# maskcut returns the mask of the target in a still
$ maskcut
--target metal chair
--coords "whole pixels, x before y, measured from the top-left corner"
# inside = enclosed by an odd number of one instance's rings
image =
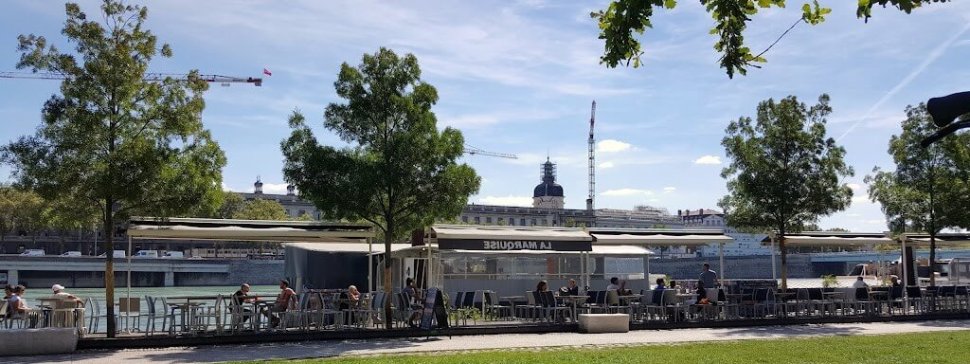
[[[511,316],[511,306],[502,305],[496,301],[495,296],[495,292],[491,291],[483,291],[483,306],[486,313],[485,319],[488,319],[488,316],[491,316],[492,318],[507,317]],[[507,311],[508,315],[501,315]]]

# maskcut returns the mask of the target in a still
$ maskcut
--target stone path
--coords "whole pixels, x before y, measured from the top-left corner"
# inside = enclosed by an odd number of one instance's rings
[[[939,321],[830,324],[732,328],[706,329],[652,330],[633,331],[625,334],[584,334],[574,333],[518,334],[442,337],[431,338],[328,341],[220,346],[186,347],[155,349],[138,349],[114,351],[83,351],[68,355],[59,355],[24,357],[0,357],[0,363],[87,363],[96,364],[119,363],[189,363],[292,358],[305,358],[403,353],[418,353],[521,348],[545,348],[567,346],[597,346],[655,344],[684,342],[765,339],[842,335],[870,335],[915,332],[970,330],[970,320],[937,320]]]

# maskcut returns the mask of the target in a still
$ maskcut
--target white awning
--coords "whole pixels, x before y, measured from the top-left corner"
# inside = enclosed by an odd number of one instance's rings
[[[437,239],[486,240],[492,240],[496,239],[507,240],[521,240],[525,239],[534,240],[565,241],[591,241],[592,237],[582,229],[576,228],[539,228],[492,226],[440,225],[435,225],[432,229]]]
[[[860,237],[824,236],[799,236],[786,236],[784,241],[787,246],[791,246],[795,245],[802,246],[840,246],[861,245],[895,243],[892,239],[885,237]]]
[[[656,254],[656,253],[641,246],[629,245],[593,245],[591,255],[634,255],[639,256]]]
[[[596,244],[621,245],[665,246],[705,245],[716,243],[725,243],[732,242],[733,238],[722,234],[700,235],[691,234],[683,235],[653,234],[608,234],[595,233],[591,234],[596,238]]]
[[[155,218],[133,218],[129,223],[127,235],[135,239],[174,239],[197,240],[232,241],[289,242],[331,243],[345,243],[347,238],[362,241],[375,235],[373,227],[367,224],[334,223],[324,222],[235,220],[231,219]]]
[[[368,252],[368,244],[359,242],[339,242],[335,241],[327,244],[313,243],[285,243],[284,246],[289,247],[293,247],[309,251],[320,252],[334,252],[361,253],[384,253],[384,244],[373,244],[370,252]],[[410,247],[410,244],[392,244],[392,251],[398,251]]]

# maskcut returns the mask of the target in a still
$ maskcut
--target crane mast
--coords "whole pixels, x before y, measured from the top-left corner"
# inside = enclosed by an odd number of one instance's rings
[[[262,85],[262,78],[252,77],[238,77],[218,75],[200,75],[195,76],[199,79],[211,83],[218,83],[224,86],[228,86],[232,83],[250,83],[258,87]],[[58,80],[63,80],[69,77],[59,73],[43,73],[21,72],[0,72],[0,78],[19,79],[35,79]],[[192,74],[153,73],[146,73],[143,78],[147,82],[161,82],[168,78],[179,80],[188,80]]]
[[[595,182],[595,146],[594,131],[595,117],[596,103],[594,99],[592,103],[588,142],[588,155],[589,185],[588,198],[586,202],[588,212],[594,210]]]
[[[517,155],[513,154],[493,152],[487,151],[477,147],[466,144],[464,146],[464,153],[471,155],[477,155],[493,157],[512,159],[518,159]]]

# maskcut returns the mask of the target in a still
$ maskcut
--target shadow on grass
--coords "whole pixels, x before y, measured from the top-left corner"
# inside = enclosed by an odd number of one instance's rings
[[[143,355],[130,358],[134,360],[141,360],[167,362],[214,362],[313,358],[333,357],[342,355],[352,352],[365,352],[378,349],[384,350],[408,348],[417,345],[422,342],[440,340],[440,338],[396,338],[388,339],[353,340],[335,341],[314,341],[283,343],[273,343],[244,345],[192,347],[170,352],[147,352]]]
[[[919,322],[920,326],[939,328],[969,329],[970,329],[970,320],[934,320],[930,321],[925,321]]]
[[[725,329],[724,335],[742,337],[806,337],[824,335],[850,335],[860,333],[864,331],[862,327],[844,326],[833,326],[813,324],[807,324],[803,325],[777,326],[746,327],[742,328]]]

